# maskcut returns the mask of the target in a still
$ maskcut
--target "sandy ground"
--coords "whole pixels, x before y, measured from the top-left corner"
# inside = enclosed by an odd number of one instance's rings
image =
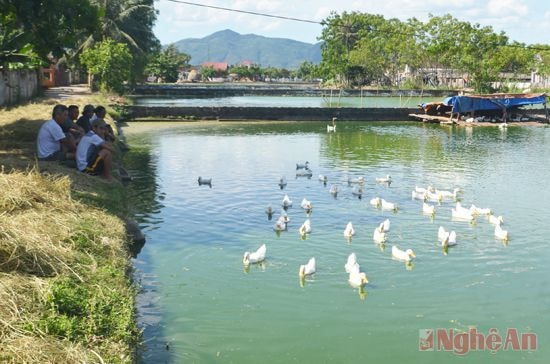
[[[43,98],[48,99],[64,100],[78,96],[91,95],[90,89],[89,89],[87,84],[76,84],[78,85],[62,86],[49,88],[45,90]]]

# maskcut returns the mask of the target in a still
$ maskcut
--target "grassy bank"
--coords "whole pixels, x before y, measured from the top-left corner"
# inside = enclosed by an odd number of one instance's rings
[[[134,319],[134,288],[128,274],[131,269],[125,229],[120,217],[127,211],[124,187],[119,183],[105,183],[97,177],[89,176],[54,162],[37,162],[35,156],[35,139],[41,123],[50,118],[52,106],[60,100],[49,99],[9,109],[0,111],[0,242],[0,362],[55,362],[132,362],[139,334]],[[106,100],[91,95],[60,101],[66,104],[106,104]]]

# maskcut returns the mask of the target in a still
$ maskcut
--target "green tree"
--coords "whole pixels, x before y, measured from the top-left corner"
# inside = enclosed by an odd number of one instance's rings
[[[345,86],[351,83],[357,72],[357,67],[351,64],[349,59],[350,53],[355,47],[358,40],[360,40],[368,28],[367,19],[372,18],[384,19],[378,15],[363,14],[356,12],[338,14],[334,12],[323,22],[325,26],[319,39],[323,41],[321,48],[322,54],[322,60],[319,68],[322,75],[325,79],[333,79]]]
[[[534,56],[534,69],[540,74],[544,76],[550,76],[550,45],[546,44],[537,44],[533,46],[535,55]]]
[[[97,8],[91,5],[89,0],[52,0],[48,1],[26,0],[0,0],[0,16],[5,19],[10,18],[9,22],[2,22],[3,33],[8,29],[19,31],[23,33],[18,41],[23,44],[31,44],[34,51],[41,59],[46,60],[49,54],[59,58],[72,48],[86,35],[94,32],[98,25],[97,18],[98,14]]]
[[[218,72],[212,67],[203,67],[201,70],[201,74],[203,78],[203,80],[208,79],[212,77],[214,77],[218,75]]]
[[[118,43],[111,39],[107,39],[99,43],[93,48],[89,48],[83,51],[80,57],[81,62],[87,69],[90,74],[97,78],[97,81],[103,91],[113,91],[122,94],[124,90],[124,83],[130,79],[132,63],[132,56],[126,44],[122,43]]]
[[[473,86],[476,91],[485,93],[493,91],[491,83],[499,79],[499,65],[492,60],[498,55],[500,49],[507,44],[508,39],[503,32],[496,34],[490,26],[482,27],[480,25],[458,20],[447,14],[441,17],[431,16],[424,29],[423,46],[433,63],[446,67],[460,70],[469,74]]]
[[[0,15],[0,69],[37,68],[41,63],[39,57],[34,51],[33,45],[27,42],[24,31],[14,26],[14,14],[4,13]]]
[[[160,49],[160,44],[153,32],[153,27],[157,13],[154,8],[154,0],[88,0],[96,7],[99,17],[98,23],[101,24],[96,31],[91,33],[85,38],[81,40],[79,48],[75,56],[85,49],[93,47],[95,43],[108,39],[113,39],[118,42],[122,42],[128,45],[133,57],[133,63],[132,74],[133,78],[139,77],[143,75],[143,71],[147,63],[149,54],[156,52]]]
[[[228,71],[230,74],[234,74],[236,75],[238,79],[253,79],[254,77],[253,71],[249,67],[241,65],[239,66],[231,66]]]
[[[181,52],[172,44],[165,48],[164,50],[154,54],[151,60],[146,67],[146,71],[148,74],[152,74],[156,76],[160,76],[166,82],[177,82],[179,70],[187,66],[191,58],[188,54]]]
[[[301,79],[304,80],[312,80],[318,77],[318,66],[309,61],[305,61],[300,64],[300,65],[297,71],[296,72],[296,76]]]

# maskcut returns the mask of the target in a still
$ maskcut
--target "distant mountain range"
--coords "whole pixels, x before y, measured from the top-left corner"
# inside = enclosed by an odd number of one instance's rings
[[[235,65],[246,60],[264,67],[271,66],[279,68],[294,69],[298,68],[301,63],[307,60],[317,64],[321,61],[321,43],[312,44],[284,38],[272,38],[251,34],[242,35],[231,30],[223,30],[200,39],[194,38],[183,39],[174,43],[179,50],[191,55],[191,65],[199,65],[206,61],[217,62],[225,62],[231,65]]]

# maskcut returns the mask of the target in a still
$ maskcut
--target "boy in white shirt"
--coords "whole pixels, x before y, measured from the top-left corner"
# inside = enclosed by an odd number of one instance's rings
[[[39,160],[53,161],[56,160],[62,161],[68,159],[74,158],[74,152],[76,147],[74,141],[66,137],[61,127],[66,121],[68,117],[68,108],[64,105],[55,105],[52,112],[52,119],[43,124],[40,129],[37,136],[37,154]]]
[[[114,149],[112,145],[104,140],[107,129],[107,125],[103,119],[97,119],[92,124],[92,129],[82,137],[77,148],[76,157],[77,167],[80,171],[94,175],[99,175],[107,180],[112,180],[112,156]]]

